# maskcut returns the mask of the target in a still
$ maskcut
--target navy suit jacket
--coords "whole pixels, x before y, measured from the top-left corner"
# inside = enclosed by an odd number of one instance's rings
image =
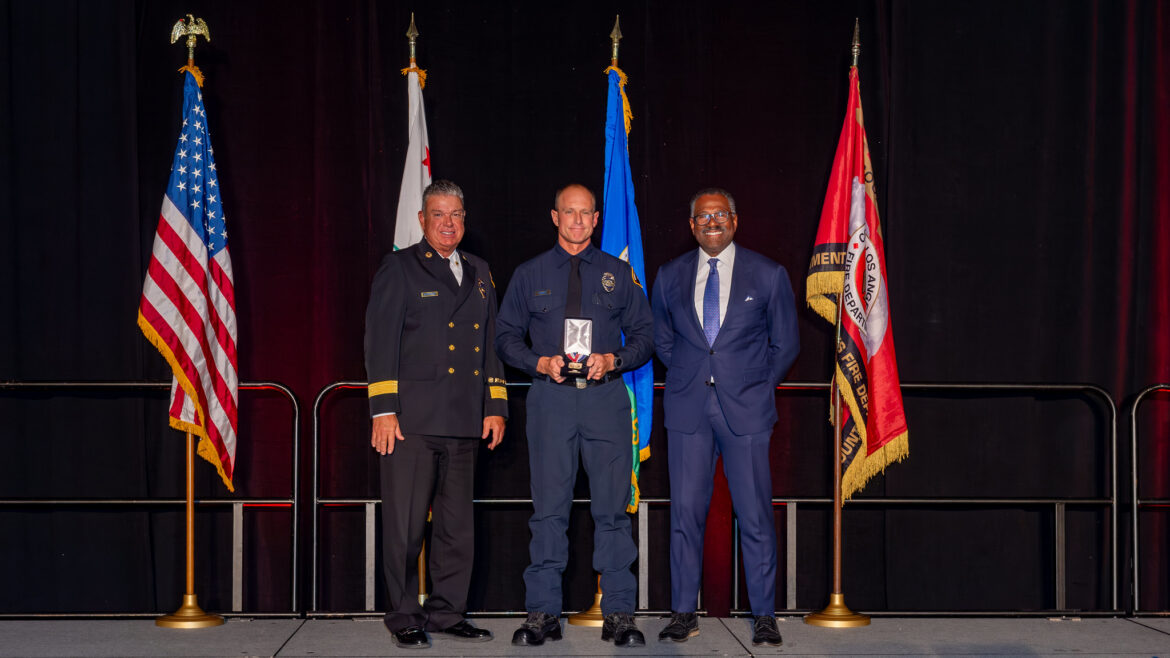
[[[664,402],[665,428],[685,432],[694,432],[706,411],[707,383],[713,376],[717,395],[731,430],[740,435],[769,431],[776,421],[775,390],[800,350],[794,296],[785,268],[772,260],[737,244],[727,310],[714,344],[709,347],[693,302],[699,252],[698,248],[660,267],[653,288],[653,306],[656,353],[667,368]]]

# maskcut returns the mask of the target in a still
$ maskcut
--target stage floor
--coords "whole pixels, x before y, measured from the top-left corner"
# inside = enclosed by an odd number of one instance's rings
[[[509,640],[519,618],[475,618],[475,624],[491,629],[497,638],[487,643],[467,643],[433,636],[433,647],[426,650],[397,649],[378,618],[338,619],[229,619],[223,626],[197,630],[172,630],[156,627],[151,620],[41,620],[0,622],[0,657],[89,657],[298,656],[414,656],[421,658],[460,656],[700,656],[834,655],[897,656],[928,655],[964,656],[1105,655],[1170,655],[1170,619],[1154,618],[1117,619],[1113,618],[1056,619],[1024,618],[875,618],[871,626],[854,629],[825,629],[805,625],[799,617],[779,618],[784,642],[781,647],[752,647],[748,620],[701,618],[700,635],[684,643],[658,643],[655,636],[667,621],[661,618],[638,618],[639,625],[650,642],[642,649],[620,649],[599,639],[600,629],[564,625],[565,639],[538,647],[513,647]]]

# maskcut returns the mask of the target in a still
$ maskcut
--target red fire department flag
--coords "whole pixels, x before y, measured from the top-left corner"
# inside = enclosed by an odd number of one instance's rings
[[[840,338],[836,350],[834,388],[839,389],[845,404],[842,409],[842,495],[846,500],[889,464],[908,456],[908,435],[895,356],[882,236],[860,98],[857,66],[849,69],[850,94],[807,277],[806,301],[815,312],[830,322],[840,322]]]

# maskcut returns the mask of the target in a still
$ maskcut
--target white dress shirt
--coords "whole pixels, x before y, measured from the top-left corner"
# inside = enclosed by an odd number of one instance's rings
[[[716,257],[718,261],[716,265],[719,276],[719,310],[720,326],[722,326],[726,315],[730,294],[735,255],[735,245],[733,241]],[[697,316],[702,326],[704,318],[703,308],[706,284],[710,270],[709,261],[711,257],[700,248],[699,250],[694,293],[694,304]]]
[[[460,256],[457,250],[453,251],[449,259],[451,269],[457,283],[461,285],[463,275]]]

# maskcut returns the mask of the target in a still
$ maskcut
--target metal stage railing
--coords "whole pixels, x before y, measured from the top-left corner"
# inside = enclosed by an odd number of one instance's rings
[[[312,415],[312,522],[311,589],[308,616],[349,616],[373,613],[376,581],[374,548],[378,498],[324,498],[320,496],[320,411],[323,400],[339,390],[366,389],[366,381],[340,381],[323,387],[314,400]],[[903,383],[903,392],[968,392],[974,395],[989,393],[1087,395],[1100,399],[1108,410],[1106,441],[1110,458],[1102,473],[1108,480],[1109,496],[1096,498],[915,498],[872,497],[853,498],[846,507],[861,506],[904,507],[908,506],[973,508],[982,507],[1052,507],[1054,518],[1054,610],[1025,612],[1015,611],[895,611],[870,613],[889,616],[936,615],[1047,615],[1072,611],[1066,609],[1065,513],[1068,505],[1108,507],[1110,519],[1108,538],[1111,556],[1111,609],[1101,614],[1115,614],[1118,610],[1118,573],[1117,412],[1113,398],[1102,388],[1087,384],[1023,384],[1007,383],[965,384]],[[366,594],[364,611],[318,611],[318,538],[321,509],[325,506],[365,506],[365,570]],[[788,574],[785,590],[786,607],[781,613],[797,614],[804,611],[796,609],[796,515],[801,507],[832,506],[832,497],[774,498],[774,504],[788,505],[785,556]],[[644,498],[639,506],[639,584],[646,581],[649,568],[647,558],[648,529],[646,519],[649,505],[669,504],[669,499]],[[740,609],[738,531],[736,527],[733,533],[735,562],[732,598],[733,614],[746,613]],[[828,389],[827,382],[792,382],[779,385],[777,392]],[[477,506],[531,504],[531,498],[476,499]],[[647,590],[639,587],[639,612],[646,614],[664,613],[669,611],[648,609]],[[524,611],[490,611],[492,615],[520,614]],[[531,383],[509,383],[508,387],[528,387]],[[589,499],[575,499],[573,504],[587,504]],[[1093,614],[1077,610],[1078,615]],[[656,382],[655,387],[660,390],[663,385]]]
[[[251,617],[299,615],[298,582],[298,532],[299,492],[298,488],[300,409],[298,399],[286,385],[276,382],[240,382],[240,391],[276,391],[290,402],[292,410],[292,435],[291,494],[286,498],[247,498],[243,497],[196,499],[196,506],[231,506],[233,515],[232,530],[232,612],[225,613]],[[291,598],[289,612],[265,613],[243,611],[243,514],[247,508],[255,505],[289,507],[292,515],[290,545],[291,556],[290,583]],[[0,381],[0,396],[36,391],[53,391],[68,394],[109,390],[136,391],[169,391],[171,382],[127,381]],[[182,507],[187,503],[184,498],[166,499],[67,498],[51,499],[0,499],[0,508],[105,507]],[[3,613],[0,618],[156,617],[160,612],[120,613]]]
[[[1170,392],[1170,383],[1152,385],[1143,390],[1135,397],[1130,410],[1129,418],[1131,437],[1131,478],[1132,494],[1131,498],[1132,562],[1132,605],[1134,614],[1151,615],[1170,615],[1169,611],[1143,611],[1140,606],[1139,515],[1140,508],[1165,507],[1170,505],[1170,499],[1160,498],[1143,499],[1139,497],[1138,449],[1139,445],[1138,412],[1141,405],[1151,394],[1161,392]]]

